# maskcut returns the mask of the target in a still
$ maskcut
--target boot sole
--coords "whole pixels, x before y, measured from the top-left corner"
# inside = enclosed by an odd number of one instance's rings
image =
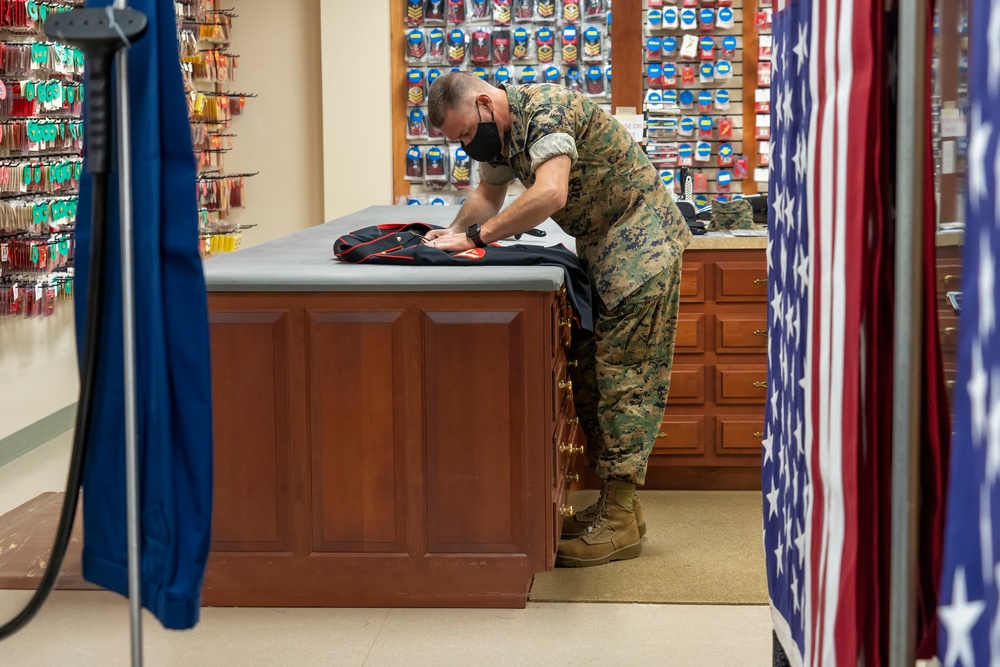
[[[641,542],[637,542],[636,544],[624,547],[604,557],[597,559],[579,559],[562,557],[557,555],[555,565],[561,567],[586,567],[603,565],[615,561],[631,559],[638,557],[642,551],[642,546]]]
[[[561,533],[560,538],[564,540],[574,539],[579,537],[585,533],[582,532],[574,534],[566,533]],[[640,539],[645,536],[646,532],[646,524],[644,523],[639,525],[638,524],[638,528]]]

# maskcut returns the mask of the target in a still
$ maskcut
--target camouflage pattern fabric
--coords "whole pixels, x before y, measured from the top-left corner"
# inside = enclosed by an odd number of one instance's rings
[[[739,199],[723,202],[716,199],[712,203],[712,220],[708,230],[714,231],[738,229],[739,230],[754,230],[753,211],[750,202],[744,199]]]
[[[577,415],[587,440],[586,453],[590,465],[601,479],[617,479],[640,485],[644,483],[648,460],[661,425],[669,389],[679,306],[681,263],[680,257],[614,308],[604,308],[595,296],[595,329],[593,333],[573,329],[570,356],[580,362],[570,369]]]
[[[620,123],[587,97],[559,85],[543,84],[539,85],[504,85],[508,97],[512,129],[505,138],[508,157],[480,166],[481,179],[488,184],[505,184],[516,178],[529,188],[534,184],[537,166],[558,155],[568,155],[572,162],[566,207],[551,216],[563,230],[577,239],[577,253],[592,272],[595,291],[610,310],[657,275],[678,263],[691,238],[690,230],[645,153]]]

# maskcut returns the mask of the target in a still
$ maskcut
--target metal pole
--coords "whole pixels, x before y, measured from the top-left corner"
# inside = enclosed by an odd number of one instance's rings
[[[128,87],[128,46],[116,53],[117,75],[117,100],[121,257],[125,413],[128,574],[131,647],[131,666],[141,667],[143,661],[140,559],[140,521],[139,504],[137,404],[133,253],[133,214],[131,193],[130,122]],[[127,9],[127,0],[114,0],[114,9]]]
[[[925,87],[927,48],[927,0],[901,0],[899,11],[896,209],[895,214],[895,315],[893,393],[892,494],[890,625],[890,664],[894,667],[912,667],[915,660],[915,589],[917,565],[917,532],[919,509],[919,425],[922,366],[922,252],[924,179]]]

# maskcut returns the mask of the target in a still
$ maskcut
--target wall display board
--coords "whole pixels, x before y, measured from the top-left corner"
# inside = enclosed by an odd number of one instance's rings
[[[243,231],[253,225],[239,225],[237,211],[246,206],[246,190],[248,179],[257,173],[227,173],[225,169],[225,154],[232,150],[236,134],[232,132],[234,118],[243,115],[248,98],[254,98],[255,94],[231,90],[237,79],[240,55],[228,51],[232,39],[233,19],[239,16],[231,9],[218,9],[215,0],[180,0],[175,3],[178,22],[178,38],[193,141],[198,170],[197,193],[199,210],[200,248],[203,256],[239,249]]]
[[[0,317],[31,318],[50,315],[73,295],[73,267],[79,180],[81,176],[83,140],[82,115],[84,57],[79,50],[46,40],[41,26],[51,13],[67,11],[83,3],[4,0],[0,6]]]
[[[426,100],[429,87],[438,76],[451,71],[470,71],[495,85],[503,83],[557,83],[578,91],[611,108],[611,0],[397,0],[392,6],[394,65],[394,116],[398,148],[394,168],[394,195],[405,203],[438,205],[461,204],[467,191],[476,185],[477,169],[459,145],[450,143],[428,123]]]
[[[769,135],[769,98],[771,45],[769,0],[645,0],[643,15],[643,106],[647,120],[647,152],[666,185],[681,196],[688,194],[702,207],[716,197],[724,199],[766,190],[766,168],[762,184],[758,167],[766,167]],[[686,185],[681,182],[681,173],[688,177]]]

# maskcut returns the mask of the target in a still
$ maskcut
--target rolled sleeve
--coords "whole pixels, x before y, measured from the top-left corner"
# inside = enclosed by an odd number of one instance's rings
[[[554,157],[564,155],[569,156],[573,165],[578,159],[578,153],[574,137],[566,133],[559,132],[544,135],[532,144],[529,149],[531,160],[530,170],[533,174],[541,164]]]
[[[484,162],[480,164],[479,172],[481,181],[489,185],[498,186],[507,185],[516,178],[516,174],[510,166],[505,164],[493,165]]]

